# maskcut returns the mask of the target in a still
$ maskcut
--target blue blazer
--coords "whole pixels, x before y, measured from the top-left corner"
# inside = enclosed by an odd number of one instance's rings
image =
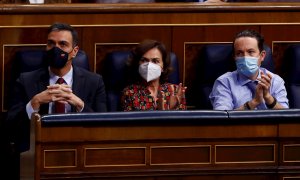
[[[49,73],[47,68],[43,68],[30,72],[22,73],[17,80],[9,99],[9,108],[5,125],[8,135],[10,139],[10,143],[14,145],[15,151],[23,152],[29,150],[30,140],[30,120],[26,112],[26,104],[37,94],[45,90],[49,84]],[[103,112],[107,111],[106,104],[106,96],[104,83],[102,78],[99,74],[93,73],[79,67],[73,66],[73,82],[72,89],[74,94],[83,100],[85,104],[83,112]],[[41,115],[48,114],[49,104],[43,104],[40,108],[39,112]],[[72,112],[76,112],[74,107],[72,107]]]

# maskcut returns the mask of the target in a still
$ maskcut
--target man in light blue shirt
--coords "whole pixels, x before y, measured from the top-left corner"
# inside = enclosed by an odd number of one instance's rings
[[[232,72],[228,72],[219,77],[215,82],[211,93],[209,97],[211,101],[214,110],[239,110],[262,109],[283,109],[289,107],[288,102],[286,89],[285,88],[283,79],[277,75],[260,66],[266,55],[264,48],[263,50],[264,38],[259,33],[251,30],[244,30],[236,35],[234,42],[234,57],[237,68],[237,70]]]

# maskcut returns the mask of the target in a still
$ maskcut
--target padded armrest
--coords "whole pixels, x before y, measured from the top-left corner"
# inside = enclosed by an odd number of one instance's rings
[[[118,112],[96,113],[84,113],[62,114],[53,114],[45,115],[41,117],[42,126],[88,126],[95,125],[118,124],[133,124],[131,123],[140,124],[160,124],[165,123],[171,125],[178,123],[182,124],[187,123],[213,123],[219,120],[226,120],[228,117],[226,111],[136,111],[132,112]]]
[[[263,110],[241,111],[217,111],[213,110],[177,111],[145,111],[123,112],[90,113],[55,114],[51,114],[42,116],[41,119],[42,126],[83,126],[108,125],[114,124],[117,125],[141,125],[139,124],[148,125],[183,125],[187,124],[204,125],[211,124],[215,125],[244,124],[275,124],[282,121],[284,123],[299,122],[300,116],[300,109],[287,109],[285,110]]]
[[[291,122],[298,121],[299,123],[300,115],[300,109],[285,109],[281,110],[261,110],[241,111],[228,111],[228,114],[229,120],[239,120],[243,122],[262,123],[268,123],[281,122],[279,121],[286,122]]]

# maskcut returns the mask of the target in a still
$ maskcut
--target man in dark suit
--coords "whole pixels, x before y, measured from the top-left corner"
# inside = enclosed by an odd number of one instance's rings
[[[105,87],[101,76],[72,65],[72,60],[76,55],[79,49],[78,44],[78,37],[77,33],[70,25],[61,23],[56,23],[49,27],[47,43],[47,58],[48,67],[21,74],[17,80],[11,96],[9,99],[10,103],[5,125],[8,132],[11,151],[15,156],[12,156],[16,163],[16,167],[19,168],[19,161],[20,153],[29,150],[30,138],[30,121],[31,115],[35,112],[42,114],[54,113],[83,112],[102,112],[106,111],[106,100]],[[16,169],[16,174],[20,169]]]

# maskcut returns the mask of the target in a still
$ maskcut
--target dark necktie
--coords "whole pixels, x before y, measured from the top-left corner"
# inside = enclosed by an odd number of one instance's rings
[[[257,82],[255,81],[251,81],[247,83],[247,87],[248,86],[252,93],[252,98],[254,98],[256,89]]]
[[[247,85],[251,91],[252,93],[252,98],[254,98],[256,91],[256,87],[258,83],[258,81],[251,81],[247,83]],[[266,106],[264,102],[262,103],[260,103],[257,107],[257,109],[266,109]]]
[[[59,102],[55,102],[54,105],[54,113],[65,113],[65,104]],[[61,84],[65,83],[64,79],[63,78],[59,78],[56,83],[57,84]]]

